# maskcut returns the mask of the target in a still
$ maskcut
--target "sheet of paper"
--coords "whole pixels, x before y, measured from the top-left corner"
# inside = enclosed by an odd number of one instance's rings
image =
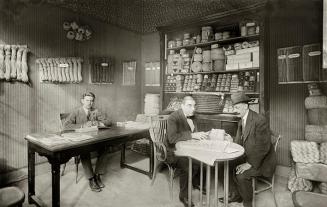
[[[69,140],[56,134],[42,134],[41,136],[33,137],[35,136],[27,135],[27,137],[28,139],[36,141],[48,146],[52,146],[64,144],[69,143]]]
[[[98,127],[96,126],[92,126],[90,127],[86,127],[75,129],[75,132],[79,132],[80,133],[84,132],[97,131],[98,129]]]
[[[87,134],[75,132],[71,132],[73,133],[67,133],[61,134],[61,136],[70,141],[76,142],[81,141],[82,141],[93,138],[93,136]]]

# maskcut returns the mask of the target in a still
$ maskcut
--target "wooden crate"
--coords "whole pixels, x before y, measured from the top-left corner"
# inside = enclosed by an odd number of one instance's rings
[[[318,81],[320,76],[319,74],[321,67],[321,45],[319,44],[311,44],[309,45],[304,45],[303,48],[303,80],[306,81]]]

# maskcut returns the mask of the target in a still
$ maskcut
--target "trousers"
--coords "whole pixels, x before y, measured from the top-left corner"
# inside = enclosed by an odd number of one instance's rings
[[[94,172],[92,166],[90,153],[81,154],[80,157],[81,157],[81,161],[84,171],[85,175],[87,179],[93,178],[95,174],[99,174],[101,175],[105,173],[105,166],[106,168],[105,161],[106,161],[105,156],[107,154],[105,150],[104,149],[102,150],[97,151],[98,153],[97,160],[96,162]]]

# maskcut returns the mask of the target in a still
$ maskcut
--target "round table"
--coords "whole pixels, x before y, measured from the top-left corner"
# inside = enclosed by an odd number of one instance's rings
[[[188,201],[189,207],[191,206],[192,196],[192,159],[198,160],[200,163],[200,207],[203,203],[202,193],[203,179],[203,163],[205,163],[207,167],[206,174],[206,206],[210,206],[210,167],[213,166],[215,167],[215,196],[214,198],[215,206],[218,206],[218,162],[224,162],[224,206],[227,207],[228,205],[229,177],[229,161],[238,158],[244,154],[244,149],[242,146],[235,143],[224,141],[215,141],[211,140],[197,141],[190,140],[188,141],[183,141],[176,143],[176,147],[175,156],[184,156],[189,158],[189,169],[188,192]]]

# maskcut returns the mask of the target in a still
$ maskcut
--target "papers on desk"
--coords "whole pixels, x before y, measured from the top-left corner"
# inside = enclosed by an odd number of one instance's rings
[[[97,131],[98,130],[98,126],[92,126],[90,127],[86,127],[75,129],[75,132],[81,133],[84,132]]]
[[[48,146],[53,146],[65,144],[69,143],[69,140],[68,140],[63,137],[56,134],[38,134],[33,136],[31,135],[27,135],[26,138],[33,141],[36,141]]]
[[[150,128],[150,124],[149,123],[139,122],[129,121],[125,123],[125,128],[130,129],[148,129]]]
[[[70,133],[67,133],[61,134],[62,137],[70,141],[75,142],[82,141],[93,138],[93,136],[86,134],[74,132]]]

